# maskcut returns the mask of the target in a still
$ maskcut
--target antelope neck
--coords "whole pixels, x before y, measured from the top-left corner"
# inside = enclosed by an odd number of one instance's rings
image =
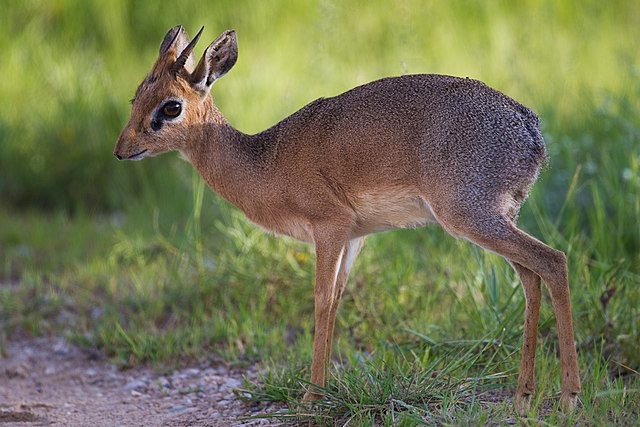
[[[203,122],[199,125],[200,129],[186,134],[193,136],[186,143],[185,148],[182,153],[198,171],[212,189],[226,199],[246,212],[254,203],[260,201],[261,192],[268,178],[265,166],[265,156],[268,146],[268,142],[264,137],[264,133],[256,135],[247,135],[232,127],[220,112],[212,104],[205,115]]]

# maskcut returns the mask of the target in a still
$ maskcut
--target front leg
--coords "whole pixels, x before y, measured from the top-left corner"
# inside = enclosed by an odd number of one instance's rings
[[[347,240],[348,233],[344,230],[335,230],[335,228],[325,228],[314,231],[316,255],[316,273],[314,293],[315,313],[315,326],[311,372],[311,383],[321,387],[325,387],[325,382],[328,358],[328,351],[331,347],[332,336],[329,329],[334,322],[336,312],[332,308],[336,282]],[[305,401],[317,400],[321,395],[321,391],[312,386],[303,397]]]
[[[334,335],[334,330],[336,318],[336,313],[343,293],[345,288],[348,277],[354,262],[358,255],[364,243],[364,237],[360,237],[348,241],[343,252],[340,263],[340,267],[334,289],[331,309],[329,317],[330,320],[328,332],[329,336],[329,345],[327,349],[327,354],[326,359],[330,361],[332,343]]]

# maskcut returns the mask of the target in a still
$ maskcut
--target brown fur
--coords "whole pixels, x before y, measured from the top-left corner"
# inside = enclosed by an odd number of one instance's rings
[[[461,237],[503,256],[512,264],[522,280],[526,298],[525,331],[516,403],[521,412],[527,411],[534,388],[534,365],[541,278],[549,289],[557,319],[562,369],[562,404],[573,409],[580,387],[569,297],[566,256],[519,230],[514,224],[519,210],[547,157],[537,117],[530,109],[476,80],[437,75],[415,75],[382,79],[353,89],[337,97],[316,100],[268,130],[252,136],[236,131],[223,117],[208,94],[212,84],[234,65],[238,51],[234,32],[225,32],[208,47],[196,69],[190,50],[185,66],[176,71],[174,63],[190,41],[182,28],[177,26],[166,35],[158,60],[136,93],[130,120],[117,142],[115,154],[119,159],[140,158],[172,150],[180,151],[199,171],[211,188],[240,208],[249,219],[270,231],[313,243],[316,249],[315,332],[311,382],[323,387],[331,346],[336,312],[352,263],[362,246],[364,235],[378,231],[438,223],[454,236]],[[168,99],[180,100],[184,109],[178,119],[166,121],[158,131],[150,127],[158,109]],[[311,387],[305,398],[316,399],[320,391]]]

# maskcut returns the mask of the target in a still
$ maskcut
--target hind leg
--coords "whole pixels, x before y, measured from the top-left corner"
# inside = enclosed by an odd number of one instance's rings
[[[521,265],[516,263],[511,263],[521,280],[525,294],[526,305],[525,312],[523,346],[522,344],[520,370],[518,380],[518,385],[515,398],[515,404],[518,411],[522,416],[529,411],[531,398],[535,390],[535,356],[537,341],[537,328],[539,316],[541,298],[540,277],[532,271]]]
[[[490,209],[476,209],[472,212],[463,213],[459,212],[444,211],[444,215],[438,215],[438,219],[445,228],[453,234],[464,237],[480,246],[503,256],[515,266],[519,274],[528,293],[525,328],[525,349],[522,361],[520,378],[525,384],[519,383],[518,392],[527,393],[526,381],[533,379],[534,348],[527,349],[526,346],[535,342],[534,325],[537,321],[537,307],[539,303],[539,291],[535,291],[537,280],[527,270],[542,278],[547,286],[552,302],[556,319],[562,369],[561,388],[561,404],[566,410],[571,410],[576,406],[578,393],[581,389],[577,361],[577,356],[574,339],[566,257],[562,252],[553,249],[517,228],[511,220],[500,214],[493,214]],[[523,397],[515,397],[521,401]]]

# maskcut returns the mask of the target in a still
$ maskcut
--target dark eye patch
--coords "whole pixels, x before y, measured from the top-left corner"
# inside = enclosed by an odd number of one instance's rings
[[[162,105],[157,111],[154,117],[151,122],[151,127],[153,131],[159,131],[162,127],[165,121],[169,121],[176,118],[181,115],[182,109],[182,104],[178,101],[173,100],[169,100]]]

